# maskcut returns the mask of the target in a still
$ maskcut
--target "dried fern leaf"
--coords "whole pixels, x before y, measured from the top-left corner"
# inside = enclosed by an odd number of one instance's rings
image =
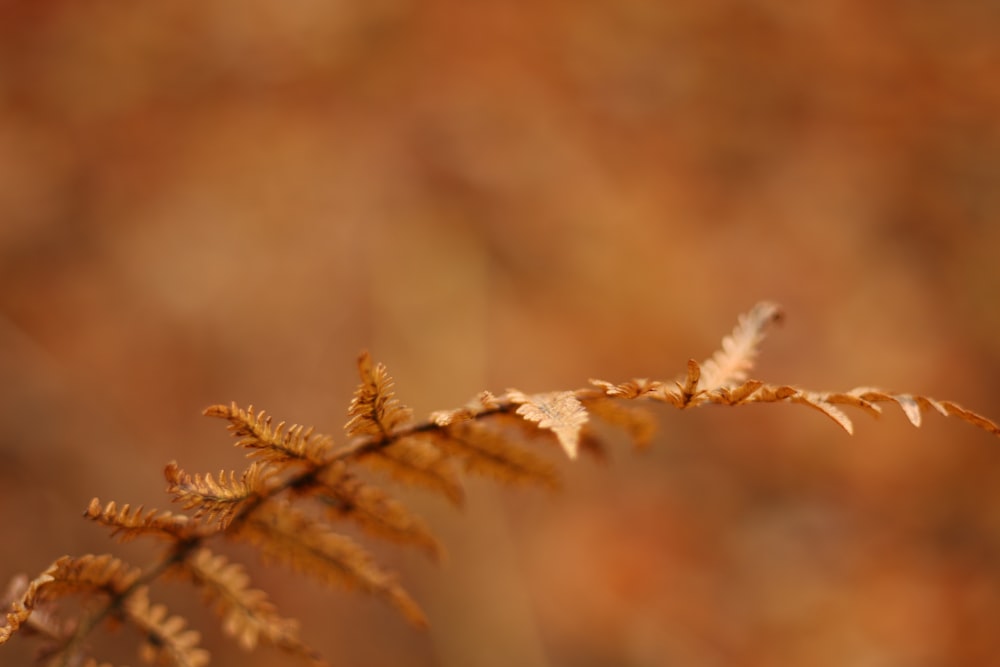
[[[676,391],[664,391],[660,397],[661,399],[674,404],[680,409],[699,402],[697,399],[702,392],[698,387],[701,379],[701,368],[697,361],[690,359],[687,364],[687,370],[685,378],[681,381],[675,381]]]
[[[314,486],[308,489],[309,495],[322,503],[328,514],[336,519],[349,519],[371,534],[404,545],[416,546],[435,559],[439,559],[444,551],[425,522],[410,512],[405,505],[393,499],[380,488],[364,482],[349,472],[343,461],[324,470],[318,477]]]
[[[922,413],[932,409],[944,416],[955,416],[982,429],[994,434],[999,434],[997,425],[987,418],[950,401],[937,400],[929,397],[906,394],[893,394],[874,388],[866,387],[854,389],[844,394],[872,404],[874,409],[878,410],[879,406],[873,405],[882,402],[894,402],[901,408],[909,421],[915,426],[920,426],[922,421]]]
[[[607,397],[614,398],[633,399],[651,397],[658,395],[663,391],[663,382],[641,378],[617,384],[601,380],[591,379],[589,383],[600,388]]]
[[[688,361],[684,377],[670,382],[653,381],[646,379],[638,379],[616,385],[602,381],[591,380],[591,383],[602,389],[608,398],[641,399],[649,399],[667,403],[681,409],[698,405],[705,400],[703,396],[706,391],[699,389],[701,374],[701,368],[698,362],[692,359]]]
[[[360,589],[388,601],[412,623],[419,626],[426,626],[426,618],[417,604],[398,583],[395,577],[378,566],[366,551],[348,537],[332,532],[326,525],[311,519],[287,503],[271,502],[261,506],[240,526],[237,537],[246,539],[258,547],[264,556],[327,583]]]
[[[951,401],[933,399],[921,396],[913,396],[912,399],[924,410],[934,409],[943,415],[956,417],[995,435],[1000,435],[1000,426],[984,416],[979,414]]]
[[[174,496],[174,501],[180,503],[184,509],[195,510],[194,517],[209,522],[217,522],[220,531],[225,529],[239,510],[255,501],[267,491],[268,478],[273,469],[266,464],[255,462],[237,479],[235,472],[230,472],[228,477],[223,470],[215,481],[210,474],[193,476],[180,469],[174,461],[165,467],[165,476],[168,483],[168,493]]]
[[[693,397],[689,405],[694,406],[709,403],[728,405],[742,405],[750,403],[764,403],[785,402],[802,404],[814,408],[829,417],[848,433],[853,435],[853,422],[837,405],[850,405],[861,408],[873,414],[878,414],[878,409],[871,402],[852,395],[817,392],[802,389],[788,385],[770,385],[754,380],[750,380],[732,389],[722,387],[710,392],[701,392]]]
[[[460,505],[464,499],[464,492],[459,478],[449,457],[433,444],[430,437],[426,435],[418,435],[403,438],[377,450],[363,452],[359,457],[359,461],[373,468],[384,470],[398,481],[419,486],[441,494],[455,505]]]
[[[293,619],[282,617],[264,591],[250,587],[249,577],[242,565],[229,561],[223,556],[202,548],[189,555],[181,565],[182,572],[195,583],[220,617],[225,634],[233,638],[244,650],[251,651],[262,643],[270,644],[293,654],[305,657],[315,662],[320,662],[318,654],[300,641],[298,622]]]
[[[203,415],[221,418],[230,422],[228,429],[238,440],[235,445],[250,450],[248,456],[272,463],[285,463],[291,461],[303,461],[315,466],[322,465],[327,459],[332,449],[333,441],[330,436],[315,434],[312,428],[306,428],[300,425],[292,425],[286,429],[286,423],[282,421],[276,426],[272,427],[272,418],[263,411],[256,414],[252,406],[243,411],[234,401],[229,406],[216,405],[206,408]]]
[[[58,561],[34,579],[20,582],[16,581],[11,583],[12,599],[9,604],[9,608],[5,615],[5,623],[0,629],[0,645],[4,644],[11,636],[27,623],[35,610],[43,600],[41,593],[42,589],[54,581],[54,573],[58,565]],[[21,589],[18,593],[16,589]]]
[[[143,586],[127,597],[122,606],[125,617],[142,633],[144,640],[140,648],[140,657],[149,664],[179,667],[203,667],[209,663],[209,653],[199,647],[200,635],[197,631],[185,628],[187,624],[185,618],[175,615],[170,617],[166,608],[163,604],[150,604],[147,587]]]
[[[490,418],[489,423],[474,421],[459,422],[428,434],[432,438],[435,445],[448,455],[462,461],[467,471],[487,476],[501,482],[535,484],[555,489],[559,487],[559,477],[555,467],[548,461],[515,444],[521,438],[513,438],[504,429],[503,421],[522,422],[523,420],[511,415],[500,415]],[[574,445],[579,445],[579,432],[576,432]]]
[[[5,618],[6,624],[0,628],[0,644],[4,643],[27,621],[39,604],[77,593],[100,593],[116,596],[122,595],[134,585],[140,575],[140,570],[109,554],[97,555],[88,554],[80,557],[64,556],[58,559],[40,575],[28,583],[20,597],[12,602]]]
[[[119,508],[113,500],[103,507],[98,498],[93,498],[83,516],[112,529],[112,535],[124,543],[141,535],[152,535],[175,541],[181,541],[195,536],[197,524],[187,516],[154,510],[150,510],[144,514],[142,506],[132,510],[128,503]]]
[[[757,380],[749,380],[737,386],[731,388],[725,387],[720,387],[711,392],[717,395],[719,400],[711,399],[714,402],[721,402],[727,405],[738,405],[747,401],[749,397],[765,384]]]
[[[528,395],[513,389],[507,392],[506,399],[519,406],[515,412],[527,421],[536,422],[539,428],[549,430],[553,432],[569,458],[574,459],[577,454],[581,429],[588,419],[587,412],[573,391],[567,391]]]
[[[750,381],[732,391],[720,390],[701,394],[700,403],[741,404],[786,402],[803,404],[821,411],[849,433],[853,433],[853,422],[838,406],[844,405],[856,407],[873,416],[881,415],[881,403],[894,403],[900,407],[911,424],[918,427],[922,424],[922,413],[932,409],[944,416],[955,417],[1000,437],[1000,426],[983,416],[951,401],[943,401],[923,396],[907,394],[896,394],[868,387],[857,388],[844,392],[823,392],[811,391],[788,385],[770,385],[755,381]]]
[[[141,571],[110,554],[95,555],[90,554],[78,557],[65,556],[57,560],[48,571],[53,579],[45,586],[45,597],[61,597],[64,593],[95,591],[103,592],[112,595],[121,595],[133,586],[140,576]]]
[[[846,414],[830,401],[826,399],[822,393],[807,391],[801,391],[796,394],[785,399],[790,402],[803,404],[818,410],[830,418],[841,427],[849,434],[853,434],[853,423]]]
[[[820,392],[807,390],[789,385],[770,385],[757,380],[748,380],[734,387],[720,387],[710,391],[697,390],[689,395],[697,375],[690,364],[686,381],[678,382],[675,390],[665,390],[666,385],[661,383],[654,389],[642,392],[626,390],[620,392],[619,387],[630,387],[630,382],[622,385],[593,381],[611,398],[650,398],[671,404],[678,408],[693,407],[706,404],[738,405],[785,402],[806,405],[823,413],[847,432],[853,435],[853,422],[840,406],[856,407],[874,416],[881,415],[881,402],[897,403],[913,426],[920,426],[922,412],[933,410],[945,416],[955,417],[1000,437],[1000,426],[987,418],[952,401],[944,401],[922,396],[907,394],[895,394],[867,387],[853,389],[846,392]]]
[[[497,411],[501,406],[500,402],[490,391],[483,391],[474,399],[461,408],[450,410],[443,410],[432,412],[428,420],[438,426],[445,426],[464,421],[475,419],[485,413]]]
[[[737,325],[731,334],[723,339],[721,348],[710,358],[699,364],[694,359],[688,362],[685,376],[673,383],[673,389],[668,383],[642,378],[618,384],[592,379],[590,383],[598,387],[610,398],[653,398],[681,408],[696,405],[703,401],[696,399],[701,393],[727,390],[746,385],[747,373],[751,369],[768,326],[782,318],[780,307],[770,302],[760,302],[747,313],[739,317]]]
[[[782,316],[781,308],[772,302],[759,302],[748,313],[739,316],[737,324],[732,333],[724,338],[720,349],[700,365],[701,375],[698,389],[708,391],[741,383],[747,379],[747,373],[752,367],[768,326],[780,320]]]
[[[412,418],[412,411],[400,403],[393,392],[394,381],[382,363],[374,364],[369,354],[365,352],[359,357],[358,366],[361,383],[357,388],[348,410],[349,419],[344,428],[348,436],[372,436],[385,437]]]
[[[946,417],[955,417],[994,435],[1000,436],[1000,426],[984,416],[951,401],[934,399],[925,396],[906,394],[895,394],[867,388],[863,388],[841,393],[829,393],[824,395],[828,402],[847,401],[852,398],[859,399],[873,405],[883,402],[894,402],[901,408],[908,419],[915,426],[920,426],[922,413],[933,410]]]

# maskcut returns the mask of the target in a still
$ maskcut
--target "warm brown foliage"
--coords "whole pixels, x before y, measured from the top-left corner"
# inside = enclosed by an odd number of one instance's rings
[[[114,501],[108,502],[106,506],[102,506],[98,498],[93,498],[85,513],[85,516],[112,529],[111,535],[124,542],[142,535],[159,535],[167,539],[182,541],[194,535],[197,524],[188,516],[150,510],[144,514],[141,506],[132,510],[129,504],[124,504],[120,509]]]
[[[308,656],[311,652],[298,640],[298,623],[294,620],[281,617],[263,590],[249,588],[249,578],[241,564],[229,562],[222,554],[214,554],[206,548],[202,548],[185,560],[180,572],[188,577],[203,591],[206,601],[214,606],[221,619],[225,633],[231,636],[246,650],[253,650],[262,640],[290,651]]]
[[[140,657],[149,664],[200,667],[210,662],[197,631],[187,628],[187,620],[150,601],[148,584],[169,572],[192,581],[222,620],[222,630],[247,651],[265,643],[317,664],[323,661],[299,639],[297,622],[280,615],[264,591],[252,587],[244,567],[209,549],[206,542],[219,535],[252,545],[266,558],[324,582],[354,588],[385,600],[415,626],[426,625],[424,613],[391,572],[383,568],[359,543],[337,530],[336,522],[348,519],[370,534],[438,555],[441,547],[426,524],[380,488],[359,478],[359,463],[387,467],[403,482],[421,483],[458,502],[462,486],[454,465],[506,482],[557,483],[553,465],[525,447],[536,441],[554,440],[573,459],[582,443],[596,443],[590,416],[624,428],[639,445],[649,441],[649,424],[638,411],[618,404],[644,399],[684,409],[709,404],[798,403],[820,410],[850,433],[854,427],[841,407],[855,407],[876,416],[882,403],[896,403],[915,427],[920,425],[922,411],[936,410],[1000,436],[1000,425],[952,402],[863,388],[842,392],[818,392],[746,378],[767,326],[780,316],[777,306],[762,302],[743,317],[717,353],[705,362],[688,361],[686,373],[672,381],[637,379],[618,384],[594,379],[591,388],[528,395],[513,388],[500,397],[485,393],[459,410],[434,412],[427,421],[412,422],[412,412],[394,396],[393,381],[382,364],[374,364],[366,352],[358,361],[361,382],[350,405],[345,432],[351,441],[337,449],[332,438],[298,426],[272,425],[269,416],[233,405],[208,407],[204,414],[229,420],[229,430],[254,461],[240,474],[190,475],[171,462],[165,469],[168,492],[191,516],[91,501],[84,515],[106,526],[122,541],[149,534],[168,543],[161,561],[143,570],[110,555],[64,556],[33,580],[17,579],[10,588],[10,607],[0,631],[0,644],[28,628],[43,637],[43,664],[62,665],[94,660],[85,640],[100,621],[127,623],[141,634]],[[62,601],[71,594],[85,598],[80,617],[56,623]]]

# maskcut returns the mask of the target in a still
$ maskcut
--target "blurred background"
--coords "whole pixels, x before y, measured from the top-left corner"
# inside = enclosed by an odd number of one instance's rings
[[[787,322],[769,337],[754,377],[824,390],[869,385],[947,398],[1000,418],[1000,4],[970,0],[942,3],[681,1],[462,3],[453,0],[277,3],[260,0],[150,3],[52,1],[0,3],[0,578],[39,572],[59,555],[114,551],[143,565],[158,553],[144,541],[120,547],[80,515],[92,497],[168,509],[161,468],[173,458],[191,472],[244,467],[221,423],[198,416],[206,405],[235,400],[340,436],[362,348],[389,366],[402,399],[420,414],[460,405],[483,389],[539,391],[580,387],[590,378],[670,377],[712,352],[740,314],[765,297],[784,304]],[[406,550],[365,541],[400,576],[433,620],[429,632],[413,631],[387,606],[356,593],[331,590],[249,560],[255,582],[303,624],[303,637],[339,665],[591,667],[745,665],[992,666],[1000,649],[1000,442],[973,428],[930,415],[917,431],[896,411],[875,422],[859,413],[853,438],[817,413],[791,405],[658,413],[660,435],[645,453],[613,441],[608,462],[562,462],[566,484],[558,495],[473,480],[461,513],[420,492],[398,490],[435,528],[451,555],[440,567]],[[201,628],[218,664],[271,665],[282,658],[267,649],[246,657],[222,637],[193,592],[182,587],[155,593]],[[106,659],[136,663],[130,635],[99,641]],[[34,645],[16,639],[0,650],[2,665],[25,665]]]

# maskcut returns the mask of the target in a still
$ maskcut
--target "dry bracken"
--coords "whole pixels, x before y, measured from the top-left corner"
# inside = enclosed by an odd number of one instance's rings
[[[851,434],[854,426],[846,410],[853,408],[877,417],[885,404],[895,404],[915,427],[927,411],[959,419],[998,436],[998,424],[953,402],[866,387],[840,392],[814,391],[748,377],[767,328],[781,317],[779,307],[766,301],[752,308],[722,342],[721,349],[703,362],[691,360],[677,378],[666,380],[641,378],[618,382],[595,380],[581,389],[528,394],[512,389],[498,396],[484,390],[463,407],[433,412],[425,421],[413,421],[412,411],[395,397],[393,378],[365,352],[358,360],[360,382],[348,409],[346,440],[338,449],[333,438],[303,426],[274,423],[268,414],[232,404],[209,406],[204,414],[227,421],[229,430],[253,462],[240,473],[188,474],[176,462],[166,465],[167,492],[188,514],[151,510],[92,499],[83,515],[107,528],[121,541],[153,536],[160,545],[160,559],[141,570],[110,554],[60,558],[36,577],[15,576],[7,590],[0,645],[19,633],[41,639],[45,664],[104,666],[99,656],[89,655],[87,635],[100,625],[124,623],[139,632],[139,657],[148,664],[199,667],[209,663],[209,654],[200,647],[200,632],[150,599],[148,584],[171,575],[191,582],[220,619],[222,632],[247,651],[266,643],[310,664],[326,664],[300,639],[298,622],[281,614],[265,591],[251,586],[248,569],[208,544],[222,537],[250,544],[266,558],[321,581],[359,590],[382,599],[417,626],[427,623],[423,611],[391,572],[382,567],[360,543],[342,533],[341,526],[350,523],[367,534],[438,557],[442,550],[429,525],[367,476],[382,470],[398,483],[426,488],[459,505],[464,495],[461,472],[483,475],[503,483],[558,487],[558,467],[543,442],[558,446],[572,460],[580,450],[600,455],[604,448],[595,425],[601,422],[624,431],[637,446],[651,443],[654,423],[648,404],[663,403],[683,410],[708,405],[740,406],[761,403],[795,403],[820,411]],[[71,595],[86,598],[84,618],[62,618],[63,601]]]

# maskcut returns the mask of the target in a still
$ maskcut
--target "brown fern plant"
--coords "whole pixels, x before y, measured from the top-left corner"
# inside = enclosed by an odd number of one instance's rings
[[[9,589],[9,609],[0,632],[0,645],[17,633],[40,638],[39,664],[56,666],[101,665],[88,646],[88,638],[98,626],[129,625],[139,632],[141,659],[150,664],[194,667],[209,664],[209,654],[199,646],[199,633],[148,597],[150,583],[168,575],[190,580],[218,615],[224,632],[247,651],[266,643],[314,664],[326,663],[300,639],[296,621],[280,614],[265,592],[253,587],[243,566],[212,550],[219,537],[252,544],[266,560],[279,563],[333,585],[344,585],[382,598],[416,626],[427,623],[421,609],[390,572],[384,570],[358,543],[336,531],[337,522],[351,521],[371,535],[438,555],[441,547],[425,522],[357,473],[364,465],[385,470],[400,483],[424,486],[458,505],[463,493],[459,468],[509,483],[558,484],[556,466],[525,445],[547,439],[556,441],[572,460],[581,448],[601,447],[591,419],[622,428],[639,446],[651,440],[652,417],[639,403],[657,402],[683,409],[709,404],[799,403],[821,411],[851,434],[853,426],[843,407],[853,407],[878,416],[883,403],[896,403],[915,427],[920,425],[922,413],[930,410],[958,418],[1000,436],[1000,426],[952,402],[867,388],[838,392],[819,392],[747,378],[767,326],[781,318],[777,305],[761,302],[743,317],[717,353],[704,362],[689,361],[685,373],[671,381],[636,379],[617,384],[593,379],[589,388],[538,394],[509,390],[500,396],[484,392],[462,408],[432,413],[426,421],[412,421],[412,412],[395,398],[391,376],[365,353],[358,359],[361,381],[349,406],[345,445],[337,446],[333,438],[300,426],[275,425],[270,416],[235,404],[210,406],[204,414],[223,419],[252,462],[242,473],[188,474],[175,463],[166,465],[167,492],[188,514],[148,510],[93,499],[84,516],[108,527],[121,542],[147,536],[163,543],[162,559],[147,568],[135,567],[110,554],[61,557],[35,578],[16,577]],[[81,596],[87,604],[67,606],[67,598]]]

